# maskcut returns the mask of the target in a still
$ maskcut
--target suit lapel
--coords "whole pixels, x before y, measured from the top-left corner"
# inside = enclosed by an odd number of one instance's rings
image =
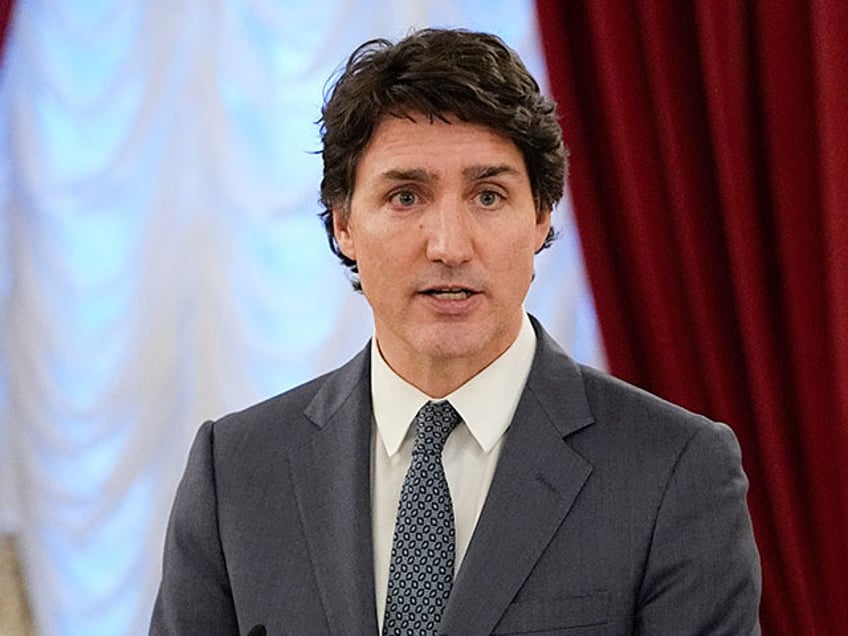
[[[331,375],[304,412],[316,427],[315,433],[307,443],[290,451],[289,458],[298,506],[323,606],[331,633],[375,633],[377,628],[373,572],[370,490],[371,405],[369,367],[369,346],[362,353],[340,370]]]
[[[592,466],[562,441],[565,436],[592,423],[579,369],[534,321],[538,337],[537,354],[525,389],[510,427],[484,507],[455,583],[442,623],[442,633],[487,634],[491,632],[568,513],[575,499],[592,470]]]

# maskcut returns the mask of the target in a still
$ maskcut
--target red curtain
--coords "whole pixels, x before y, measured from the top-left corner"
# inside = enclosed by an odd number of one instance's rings
[[[537,0],[539,20],[551,82],[571,156],[570,187],[610,369],[615,374],[688,407],[729,423],[739,436],[751,485],[749,500],[763,563],[764,594],[761,615],[764,634],[845,634],[848,623],[848,3],[841,0],[713,1],[646,0],[642,2]]]
[[[0,60],[2,56],[6,32],[11,15],[14,0],[0,0]]]

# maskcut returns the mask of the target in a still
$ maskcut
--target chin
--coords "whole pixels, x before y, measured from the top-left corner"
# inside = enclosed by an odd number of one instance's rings
[[[419,334],[418,351],[427,351],[434,358],[454,359],[461,358],[470,358],[477,355],[486,348],[487,339],[481,336],[478,330],[467,327],[446,327],[442,326],[434,329],[423,329]]]

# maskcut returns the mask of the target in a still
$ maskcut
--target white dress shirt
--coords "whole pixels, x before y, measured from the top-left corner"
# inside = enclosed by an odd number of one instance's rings
[[[454,508],[456,538],[455,549],[456,559],[455,572],[460,567],[488,492],[506,431],[510,424],[528,376],[535,352],[536,335],[525,313],[517,339],[504,353],[486,368],[443,399],[449,400],[463,420],[450,435],[443,450],[443,463]],[[382,358],[375,339],[371,341],[371,385],[374,421],[372,432],[371,477],[373,542],[377,615],[381,631],[385,608],[392,543],[398,504],[403,481],[410,464],[415,432],[411,425],[419,409],[431,398],[398,376]]]

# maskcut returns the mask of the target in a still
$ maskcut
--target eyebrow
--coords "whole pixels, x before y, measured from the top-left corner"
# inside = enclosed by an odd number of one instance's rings
[[[504,164],[500,165],[487,166],[483,165],[470,167],[463,170],[463,175],[468,181],[472,181],[490,178],[503,174],[512,175],[520,174],[518,170],[512,166]]]
[[[421,169],[400,170],[392,169],[384,172],[381,176],[384,179],[394,181],[407,181],[424,182],[437,180],[438,176]]]
[[[493,177],[503,174],[512,175],[520,174],[518,170],[512,166],[504,164],[505,165],[485,165],[473,166],[463,169],[462,173],[464,178],[468,181],[476,181]],[[436,181],[440,178],[438,175],[419,168],[414,168],[407,170],[401,170],[393,169],[385,171],[381,176],[386,180],[395,181],[404,181],[423,182]]]

